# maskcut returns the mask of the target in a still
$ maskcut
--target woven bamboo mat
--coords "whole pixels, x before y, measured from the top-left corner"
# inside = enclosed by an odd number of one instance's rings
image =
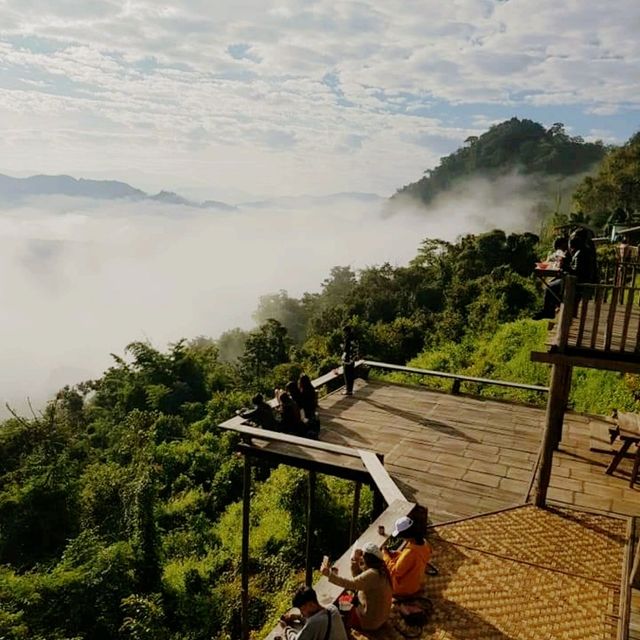
[[[529,506],[439,527],[431,539],[434,549],[434,561],[440,572],[438,576],[426,578],[425,593],[434,603],[434,616],[417,637],[426,640],[615,640],[617,630],[625,529],[625,521],[571,511],[549,512]],[[400,631],[406,629],[395,612],[386,626],[374,634],[351,633],[354,639],[396,640],[405,637]]]

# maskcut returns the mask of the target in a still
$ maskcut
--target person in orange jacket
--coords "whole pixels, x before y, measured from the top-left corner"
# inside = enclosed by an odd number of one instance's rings
[[[392,579],[392,587],[393,595],[397,597],[406,597],[414,595],[421,591],[424,575],[432,555],[432,548],[425,539],[423,533],[419,531],[411,518],[405,516],[396,520],[392,535],[405,540],[404,544],[400,550],[396,551],[383,550],[384,559]]]

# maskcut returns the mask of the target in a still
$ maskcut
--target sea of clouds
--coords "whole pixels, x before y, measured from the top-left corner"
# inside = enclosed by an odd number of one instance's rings
[[[222,212],[148,202],[102,201],[62,197],[37,198],[0,209],[0,401],[22,409],[28,397],[39,406],[60,387],[98,376],[112,361],[110,353],[122,354],[126,345],[135,340],[147,340],[160,349],[177,340],[202,335],[216,337],[225,330],[237,326],[248,328],[259,296],[284,289],[294,297],[306,291],[317,291],[333,265],[349,265],[355,269],[380,263],[405,264],[414,256],[422,239],[428,237],[452,240],[464,233],[478,232],[497,227],[515,231],[536,230],[532,219],[533,201],[522,178],[512,176],[497,183],[475,182],[445,200],[437,201],[429,211],[410,201],[400,202],[391,213],[386,202],[358,202],[351,198],[325,201],[297,199],[293,204],[240,208],[236,211]]]

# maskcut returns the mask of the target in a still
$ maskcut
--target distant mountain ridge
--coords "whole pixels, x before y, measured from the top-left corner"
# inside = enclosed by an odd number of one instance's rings
[[[108,180],[79,179],[66,175],[37,175],[25,178],[16,178],[0,174],[0,202],[18,202],[30,197],[52,195],[63,195],[71,197],[82,197],[109,200],[126,199],[138,201],[152,201],[202,209],[214,209],[227,211],[236,210],[235,206],[222,202],[211,200],[199,203],[188,199],[170,191],[162,191],[155,195],[151,195],[124,182]]]
[[[580,137],[571,137],[565,131],[563,123],[556,123],[547,129],[539,123],[526,119],[521,120],[515,117],[492,127],[480,136],[469,136],[458,150],[441,159],[437,167],[425,171],[424,177],[397,190],[392,199],[408,195],[428,205],[439,195],[453,189],[462,182],[474,177],[493,178],[513,172],[532,175],[571,178],[579,176],[590,170],[603,159],[608,149],[599,141],[594,143],[586,142]]]
[[[214,209],[222,211],[233,211],[243,208],[267,208],[272,207],[293,208],[315,204],[326,205],[337,204],[346,200],[363,204],[377,205],[385,199],[375,193],[346,192],[317,196],[293,196],[277,197],[260,200],[244,202],[235,205],[213,200],[198,202],[184,197],[177,193],[164,190],[152,195],[123,182],[110,180],[79,179],[66,175],[37,175],[25,178],[16,178],[0,174],[0,205],[4,202],[13,203],[32,197],[52,195],[63,195],[71,197],[82,197],[109,200],[125,199],[137,201],[149,201],[201,209]]]

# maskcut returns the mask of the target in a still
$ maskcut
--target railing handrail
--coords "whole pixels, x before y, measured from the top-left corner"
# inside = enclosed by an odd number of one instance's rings
[[[237,416],[218,425],[222,429],[236,432],[245,437],[254,438],[268,442],[281,443],[293,445],[301,445],[307,448],[350,457],[356,459],[360,459],[360,455],[357,451],[344,446],[294,435],[284,433],[276,431],[248,425],[241,416]]]
[[[550,389],[545,386],[520,383],[508,381],[483,378],[465,375],[418,368],[366,360],[362,363],[370,367],[408,373],[457,380],[461,382],[467,382],[479,384],[500,386],[525,390],[543,393],[547,393]]]

